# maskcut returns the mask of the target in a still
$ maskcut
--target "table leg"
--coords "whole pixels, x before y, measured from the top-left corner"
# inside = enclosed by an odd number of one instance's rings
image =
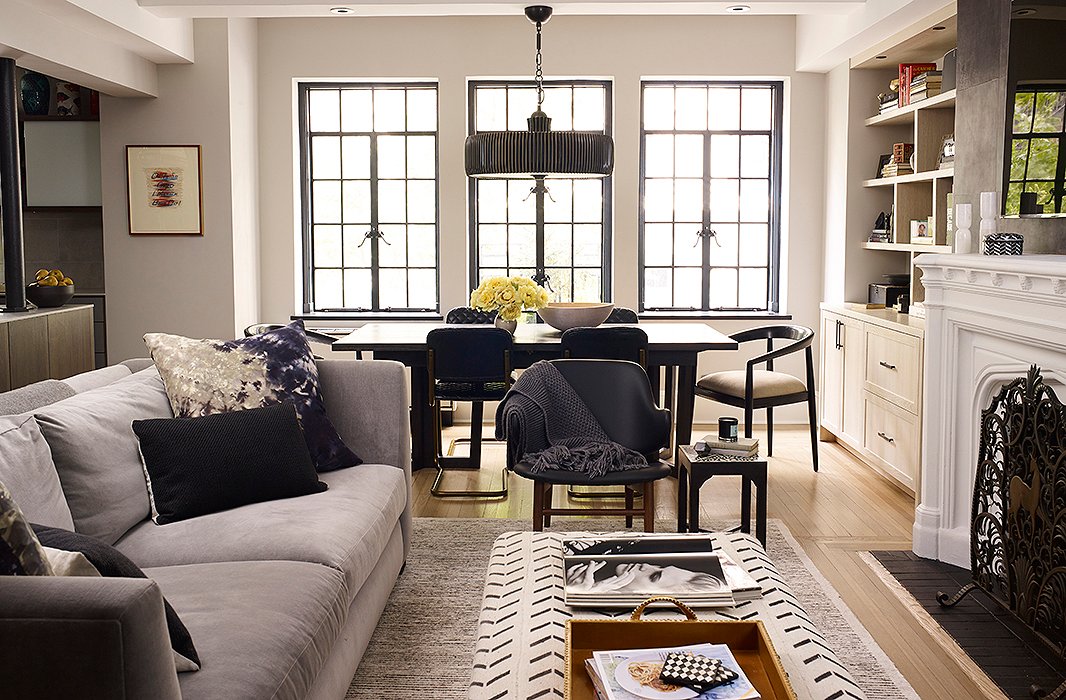
[[[689,475],[688,497],[689,505],[688,510],[689,532],[699,532],[699,500],[700,488],[706,480],[701,478],[694,472]]]
[[[674,463],[678,464],[680,446],[689,444],[691,440],[695,393],[694,394],[696,366],[692,365],[678,365],[677,394],[677,405],[675,419]]]
[[[768,498],[767,489],[767,483],[768,481],[766,468],[764,465],[756,482],[756,537],[765,548],[766,542],[767,516],[767,502]]]
[[[436,439],[434,435],[435,428],[432,409],[428,405],[428,373],[425,367],[411,367],[411,403],[412,463],[412,470],[435,467],[435,460],[433,454]]]
[[[688,531],[687,523],[688,487],[689,480],[688,475],[689,470],[679,462],[677,466],[677,532],[682,533]]]
[[[741,531],[750,534],[751,530],[751,494],[752,480],[750,476],[744,475],[742,479],[741,512]]]

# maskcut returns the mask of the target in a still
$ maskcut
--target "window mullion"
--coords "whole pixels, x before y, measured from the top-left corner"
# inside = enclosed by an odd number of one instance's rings
[[[705,133],[703,141],[703,195],[704,201],[702,214],[703,218],[701,236],[702,249],[701,297],[701,309],[705,311],[710,308],[710,252],[711,236],[707,235],[711,228],[711,198],[710,194],[711,182],[711,142],[710,133]]]
[[[373,311],[381,311],[380,302],[379,238],[379,222],[378,203],[379,199],[378,134],[370,133],[370,210],[371,222],[370,226],[371,266],[371,307]]]

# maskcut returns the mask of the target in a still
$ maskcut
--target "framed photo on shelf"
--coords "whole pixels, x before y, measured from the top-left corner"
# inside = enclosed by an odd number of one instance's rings
[[[892,162],[892,154],[884,154],[879,157],[879,160],[876,173],[875,178],[883,178],[883,170],[885,166]]]
[[[129,235],[203,235],[201,146],[197,145],[167,146],[152,145],[127,145],[126,152]]]

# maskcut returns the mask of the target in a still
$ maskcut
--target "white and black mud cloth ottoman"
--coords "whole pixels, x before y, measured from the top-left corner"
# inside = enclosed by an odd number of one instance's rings
[[[528,700],[564,697],[565,623],[571,617],[594,618],[627,617],[631,611],[572,610],[564,605],[562,539],[579,533],[541,532],[511,532],[502,534],[493,544],[480,616],[469,693],[470,700]],[[831,700],[866,697],[776,570],[761,544],[751,535],[740,533],[714,533],[715,548],[721,547],[762,585],[763,598],[727,608],[697,610],[700,620],[739,620],[760,619],[765,624],[797,696],[805,700]],[[648,613],[644,617],[683,617],[678,611],[660,610]]]

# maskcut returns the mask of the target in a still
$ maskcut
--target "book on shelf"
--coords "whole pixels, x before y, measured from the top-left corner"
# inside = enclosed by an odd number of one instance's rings
[[[952,192],[946,193],[945,215],[946,219],[945,232],[945,241],[948,246],[953,246],[954,242],[954,197]]]
[[[909,165],[910,158],[914,151],[914,143],[894,143],[893,146],[891,163],[900,164],[905,164]]]
[[[715,434],[707,434],[701,438],[698,442],[703,443],[706,447],[712,451],[729,454],[758,454],[759,442],[758,438],[739,437],[734,441],[722,440]]]
[[[910,83],[912,95],[915,88],[934,84],[938,85],[942,84],[942,72],[937,70],[932,70],[921,73],[913,78]]]
[[[912,81],[917,77],[923,73],[936,70],[936,64],[932,63],[902,63],[898,64],[899,86],[899,93],[898,106],[904,107],[910,104],[910,89]]]
[[[892,177],[912,174],[914,172],[909,163],[888,163],[882,170],[882,177]]]
[[[725,668],[736,674],[736,678],[729,682],[704,690],[697,696],[692,695],[696,690],[692,690],[682,697],[694,697],[698,700],[758,700],[762,697],[753,686],[727,645],[703,643],[683,646],[625,650],[611,650],[595,651],[585,665],[598,697],[604,700],[643,700],[650,697],[669,697],[683,690],[685,686],[674,685],[661,678],[664,663],[668,655],[675,653],[690,654],[719,660]]]
[[[875,230],[871,232],[868,242],[873,243],[891,243],[891,232],[884,230]]]
[[[918,90],[913,90],[911,94],[910,103],[913,104],[938,95],[941,94],[941,90],[939,86],[931,86],[927,88],[925,87]]]

